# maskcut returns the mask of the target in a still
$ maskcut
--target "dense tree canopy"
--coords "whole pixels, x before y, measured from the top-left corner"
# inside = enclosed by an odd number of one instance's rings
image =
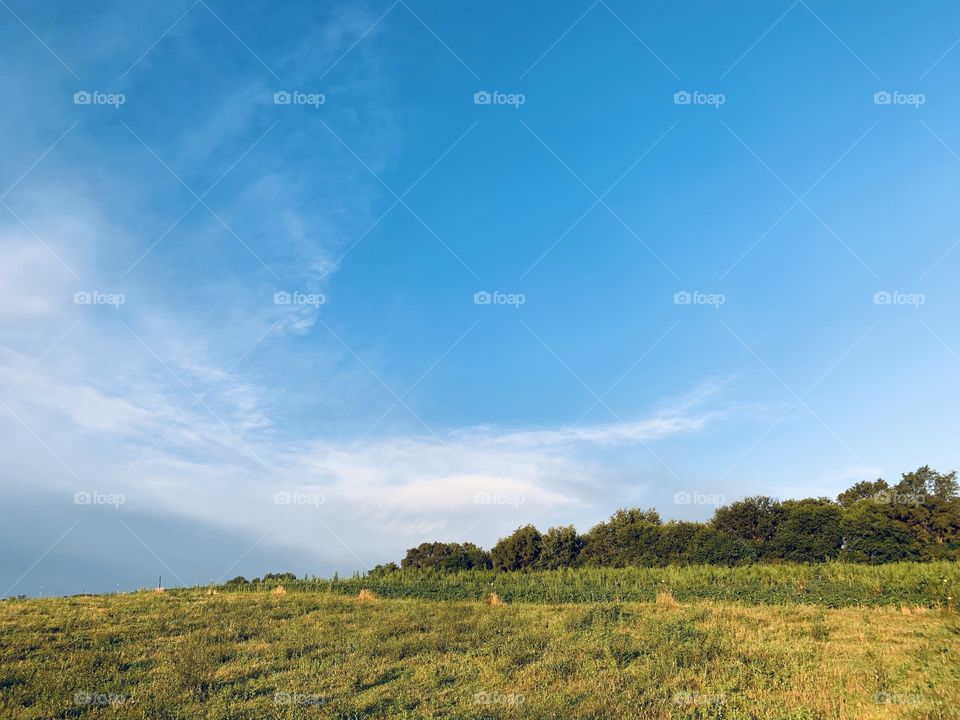
[[[455,543],[427,542],[409,550],[401,562],[402,569],[413,568],[429,568],[449,571],[490,568],[490,555],[472,543],[459,544]]]
[[[717,509],[709,523],[672,521],[664,524],[655,509],[622,509],[581,536],[572,525],[551,528],[543,535],[532,525],[523,526],[498,542],[489,553],[470,543],[424,543],[407,551],[401,568],[427,568],[445,571],[491,568],[500,571],[560,568],[582,566],[660,566],[674,564],[710,564],[733,565],[755,562],[819,562],[835,559],[865,563],[881,563],[902,560],[960,559],[960,493],[956,472],[943,474],[925,466],[904,475],[893,487],[884,480],[858,482],[832,500],[824,498],[779,501],[765,496],[747,497]],[[397,565],[378,566],[377,572],[393,572]]]
[[[551,528],[541,537],[541,549],[537,565],[542,569],[557,569],[571,566],[575,563],[581,552],[584,544],[583,540],[577,533],[573,525]]]
[[[538,530],[531,524],[517,529],[512,535],[500,540],[491,550],[490,554],[494,570],[516,570],[537,567],[542,548],[542,537]]]
[[[755,496],[743,499],[717,509],[711,522],[714,527],[740,540],[762,544],[771,541],[783,513],[780,503],[766,496]]]

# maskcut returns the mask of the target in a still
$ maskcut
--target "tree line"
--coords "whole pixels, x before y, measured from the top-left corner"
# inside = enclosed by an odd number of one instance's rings
[[[923,466],[891,485],[884,480],[858,482],[832,500],[824,497],[781,501],[765,496],[748,497],[718,508],[708,522],[662,521],[656,509],[621,509],[582,535],[571,525],[551,528],[542,533],[531,524],[518,528],[487,551],[471,543],[426,542],[408,550],[399,567],[394,562],[375,567],[372,574],[392,572],[402,569],[467,570],[477,568],[501,571],[542,570],[587,566],[619,567],[682,564],[738,565],[759,562],[819,562],[831,560],[874,564],[906,560],[960,560],[960,501],[956,471],[944,474]]]

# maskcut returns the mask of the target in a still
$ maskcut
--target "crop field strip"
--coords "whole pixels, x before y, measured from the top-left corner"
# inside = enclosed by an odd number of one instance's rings
[[[960,564],[953,562],[914,563],[906,562],[873,566],[837,563],[762,565],[758,564],[738,567],[700,566],[653,568],[583,568],[553,571],[501,573],[475,570],[458,572],[412,571],[352,578],[303,580],[283,583],[288,591],[311,591],[355,595],[366,588],[383,597],[443,600],[478,600],[493,592],[508,601],[565,603],[620,602],[651,602],[659,591],[667,589],[680,601],[719,601],[753,604],[805,603],[829,607],[884,606],[956,607],[960,591]],[[270,582],[231,586],[231,590],[257,592],[274,586]]]

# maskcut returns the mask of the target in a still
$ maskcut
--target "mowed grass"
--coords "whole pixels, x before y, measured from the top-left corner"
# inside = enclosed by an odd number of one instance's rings
[[[200,590],[9,601],[0,602],[0,717],[9,718],[402,718],[960,718],[960,622],[954,610],[910,607],[851,607],[835,609],[811,605],[747,605],[709,601],[626,603],[541,604],[389,599],[364,600],[326,592],[217,592]]]

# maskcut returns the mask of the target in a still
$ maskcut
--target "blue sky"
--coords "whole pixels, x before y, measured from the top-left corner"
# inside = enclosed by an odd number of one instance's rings
[[[956,388],[960,359],[958,304],[960,141],[956,80],[960,66],[960,10],[945,1],[908,9],[897,3],[491,3],[388,2],[348,3],[174,2],[144,6],[3,1],[0,13],[3,154],[0,158],[0,406],[5,594],[65,593],[214,579],[283,570],[321,575],[367,568],[427,539],[468,540],[487,546],[521,523],[593,525],[620,506],[656,506],[666,518],[705,519],[720,502],[756,492],[784,497],[834,494],[858,480],[895,476],[926,462],[944,471],[958,466]]]

